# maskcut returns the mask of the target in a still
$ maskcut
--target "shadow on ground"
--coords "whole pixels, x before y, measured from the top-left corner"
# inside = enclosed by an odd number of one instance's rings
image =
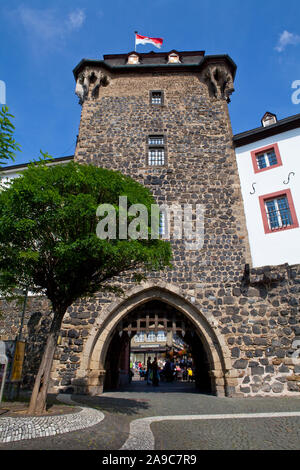
[[[145,400],[133,399],[126,399],[103,396],[92,397],[83,395],[73,395],[72,400],[79,404],[83,404],[100,410],[105,413],[105,412],[117,414],[123,414],[129,416],[135,415],[149,408],[149,404]]]
[[[146,380],[133,380],[131,384],[121,386],[116,390],[107,390],[106,393],[118,392],[141,393],[194,393],[198,394],[200,393],[193,382],[160,382],[158,386],[154,386],[151,384],[147,384]]]

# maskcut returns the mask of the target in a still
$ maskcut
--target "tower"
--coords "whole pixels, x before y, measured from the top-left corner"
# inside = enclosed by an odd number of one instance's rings
[[[247,258],[247,239],[228,108],[236,69],[234,62],[227,55],[205,56],[204,51],[180,52],[174,50],[167,53],[137,53],[105,55],[103,60],[82,60],[74,70],[76,90],[82,109],[79,134],[74,161],[88,163],[123,172],[150,188],[158,204],[175,205],[182,208],[186,205],[202,205],[204,212],[204,244],[191,250],[184,240],[173,239],[173,269],[151,276],[145,286],[136,287],[126,279],[124,286],[129,298],[133,289],[141,289],[139,295],[144,295],[149,302],[175,290],[178,297],[173,301],[176,308],[183,298],[194,313],[197,322],[202,322],[201,342],[215,344],[213,350],[206,346],[213,391],[219,394],[230,394],[234,389],[234,379],[224,376],[230,354],[221,332],[216,330],[216,318],[221,315],[219,293],[233,288],[241,282]],[[89,391],[99,393],[99,360],[105,373],[104,360],[98,357],[90,362]],[[225,302],[231,303],[231,296],[225,296]],[[205,331],[206,327],[209,331],[207,338]]]

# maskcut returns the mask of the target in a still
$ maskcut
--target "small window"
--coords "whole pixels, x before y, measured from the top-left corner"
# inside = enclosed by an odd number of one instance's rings
[[[159,149],[158,148],[156,149],[149,149],[149,162],[148,160],[149,165],[154,166],[159,166],[164,165],[164,150],[163,148]]]
[[[275,114],[268,112],[266,112],[261,120],[261,122],[263,127],[267,127],[273,124],[276,124],[277,122],[277,116]]]
[[[164,140],[163,136],[150,136],[149,139],[149,146],[152,145],[164,145]]]
[[[279,151],[278,144],[273,144],[275,145],[270,146],[251,152],[252,162],[253,162],[254,172],[256,173],[280,166],[282,165],[281,157]]]
[[[271,150],[261,154],[257,154],[256,157],[258,167],[260,170],[271,166],[277,165],[278,163],[276,155],[274,149],[271,149]]]
[[[161,166],[165,164],[165,141],[164,136],[149,136],[148,139],[148,165],[151,166]]]
[[[265,201],[265,206],[267,214],[269,227],[272,230],[282,228],[293,225],[293,223],[287,198],[286,196],[281,196],[283,197],[273,199],[271,200]]]
[[[128,59],[127,63],[130,64],[139,64],[139,56],[135,54],[131,54],[128,58]]]
[[[170,53],[172,54],[169,54],[168,59],[168,63],[180,63],[180,59],[178,55],[174,53]]]
[[[290,189],[285,192],[275,193],[272,195],[260,196],[260,203],[261,207],[265,233],[271,233],[271,232],[284,230],[292,228],[296,228],[299,226]]]
[[[161,91],[151,91],[150,94],[150,104],[155,105],[163,105],[163,92]]]
[[[134,341],[137,342],[144,342],[145,332],[141,331],[142,332],[137,333],[134,338]]]
[[[166,341],[166,336],[165,331],[158,331],[157,336],[157,341],[160,342]]]
[[[164,235],[166,234],[166,216],[165,212],[160,212],[159,217],[159,235],[163,236]]]
[[[147,336],[147,341],[150,342],[155,342],[156,340],[156,336],[155,332],[149,332]]]

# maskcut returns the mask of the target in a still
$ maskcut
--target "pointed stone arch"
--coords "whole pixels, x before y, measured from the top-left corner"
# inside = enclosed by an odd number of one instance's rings
[[[230,377],[232,368],[229,349],[222,334],[220,333],[216,319],[210,314],[203,314],[199,305],[194,303],[191,298],[184,295],[179,287],[165,283],[158,284],[151,282],[145,282],[127,292],[125,297],[117,299],[104,309],[93,327],[85,344],[81,362],[77,377],[86,379],[88,393],[95,395],[102,393],[105,371],[104,367],[106,355],[109,345],[118,323],[136,308],[152,300],[159,300],[174,307],[186,316],[194,326],[201,340],[209,361],[213,392],[218,396],[226,396],[231,395],[235,380]]]

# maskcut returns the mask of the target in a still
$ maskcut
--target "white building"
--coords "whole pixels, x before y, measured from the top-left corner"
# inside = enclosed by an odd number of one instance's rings
[[[24,163],[26,164],[19,164],[6,166],[2,168],[1,167],[0,176],[0,184],[5,187],[10,180],[17,177],[21,176],[22,172],[27,169],[28,163]],[[75,156],[64,156],[66,157],[61,157],[53,159],[53,161],[49,162],[48,165],[52,165],[66,163],[73,160]]]
[[[276,115],[267,112],[263,118],[261,127],[239,134],[234,136],[234,142],[246,218],[253,267],[259,267],[267,265],[278,265],[286,263],[291,265],[300,263],[300,230],[299,226],[300,218],[300,114],[277,121]]]

